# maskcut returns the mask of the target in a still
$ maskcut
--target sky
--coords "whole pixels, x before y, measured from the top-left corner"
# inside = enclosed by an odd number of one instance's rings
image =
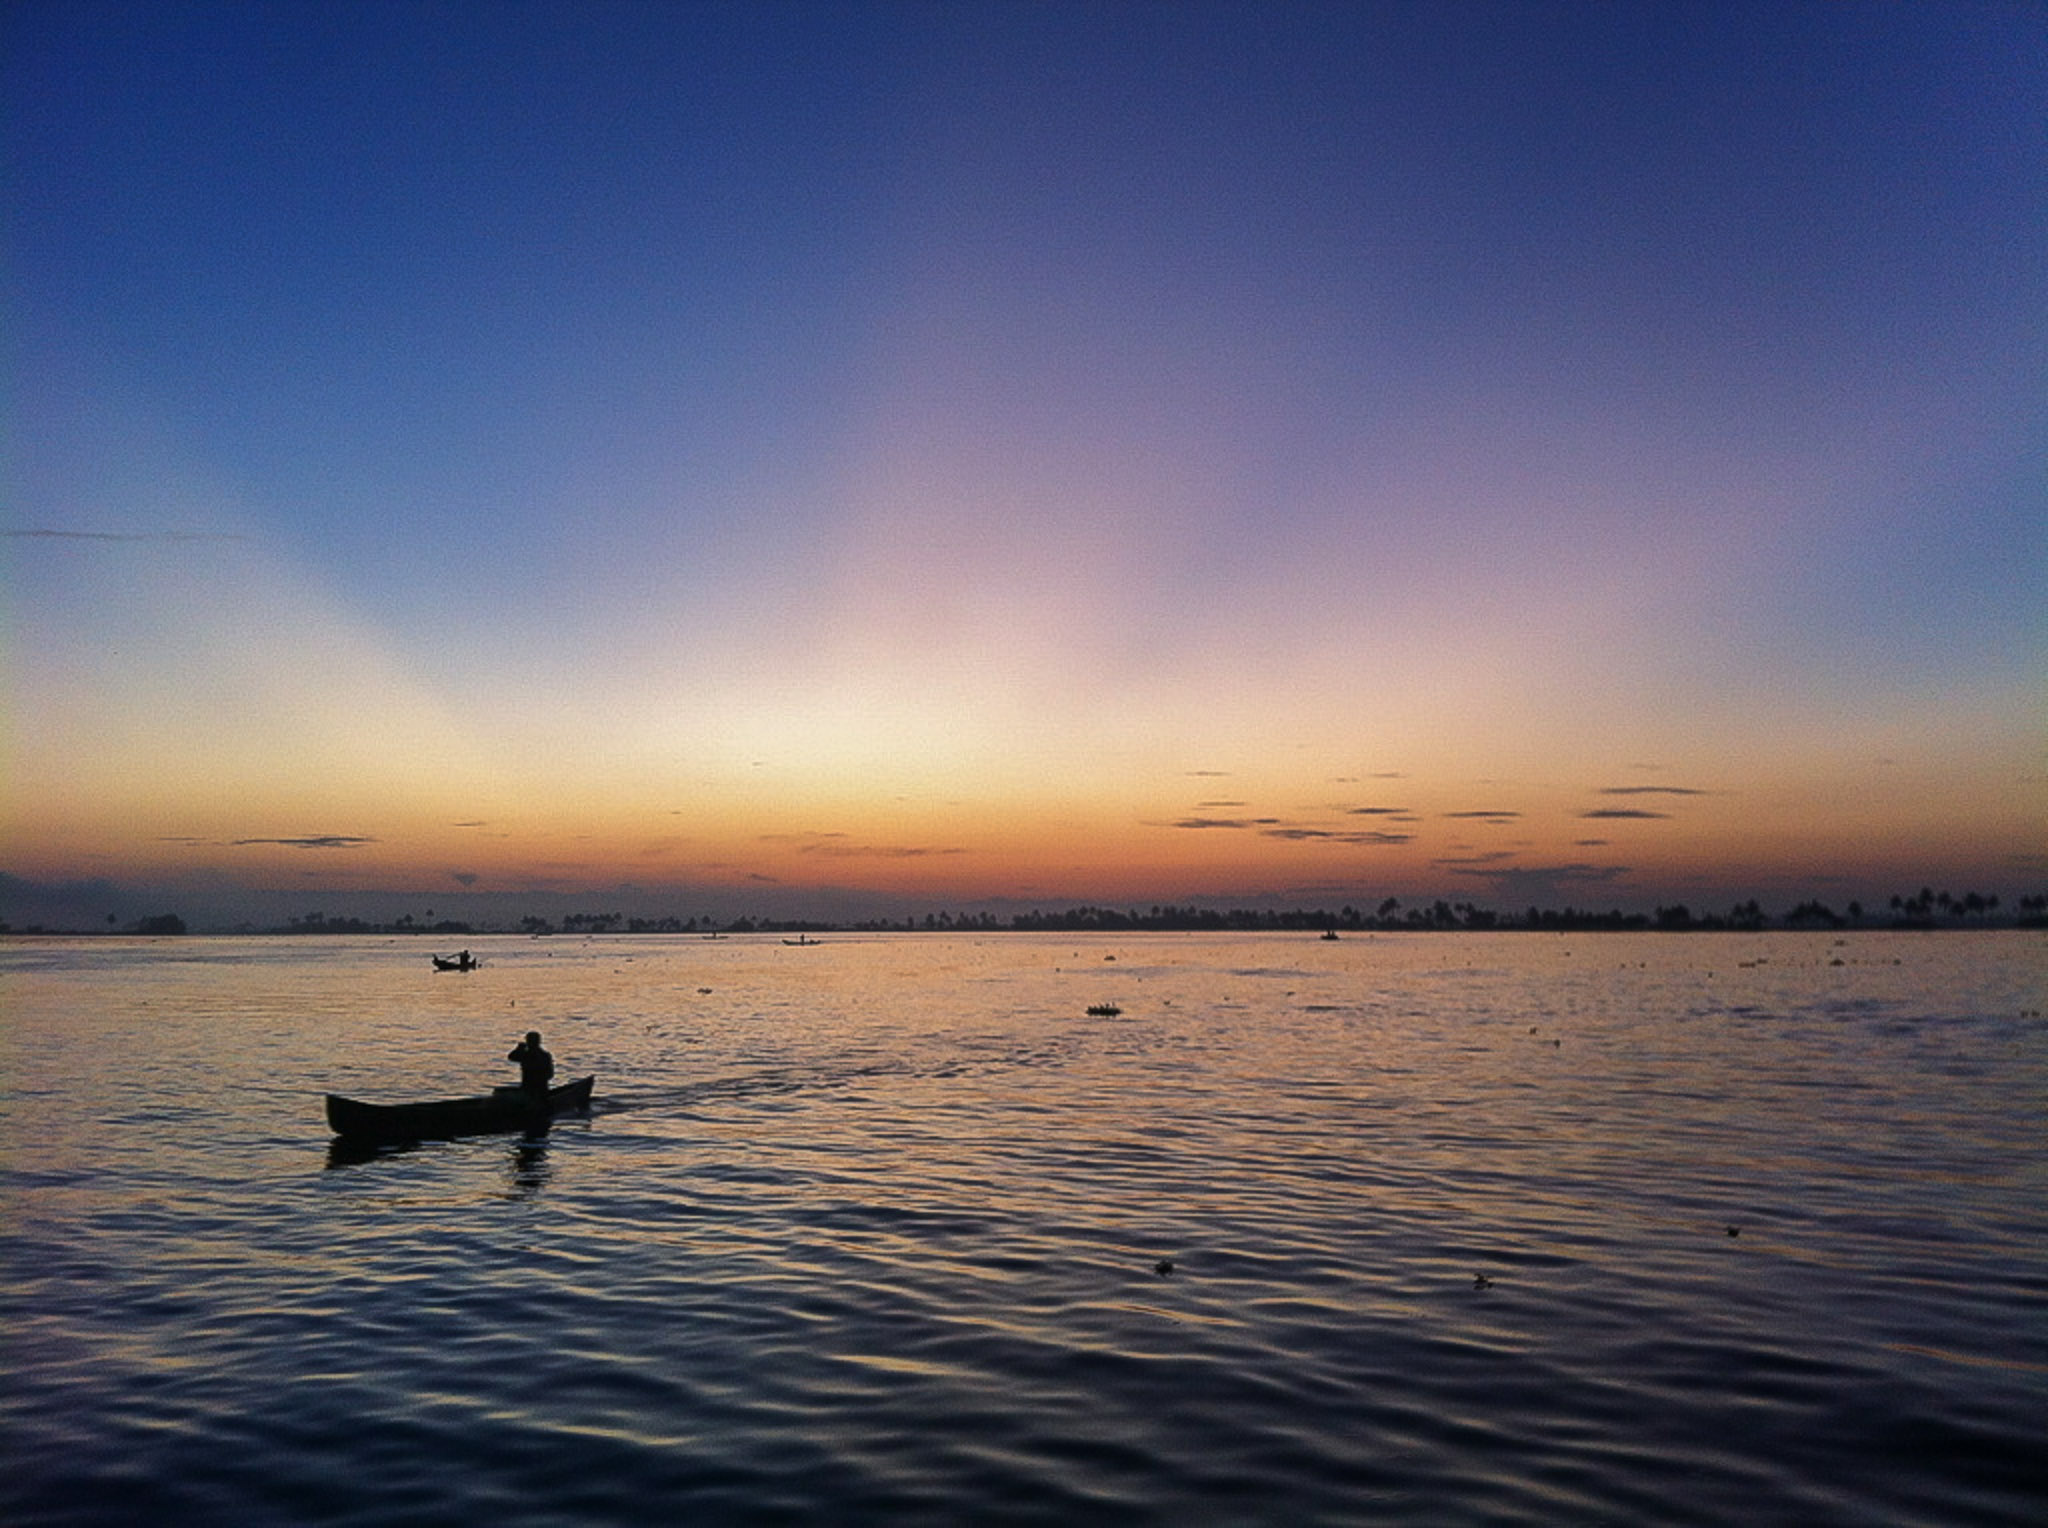
[[[0,452],[0,916],[390,916],[542,905],[716,916],[851,916],[974,906],[1364,904],[1441,897],[1501,908],[1876,902],[1926,884],[2014,897],[2048,888],[2048,12],[2032,4],[1123,4],[125,3],[13,0],[0,14],[4,168]]]

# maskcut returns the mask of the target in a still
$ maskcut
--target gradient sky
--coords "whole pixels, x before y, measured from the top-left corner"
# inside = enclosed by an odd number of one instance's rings
[[[1925,883],[2011,895],[2048,886],[2048,12],[2036,5],[172,4],[15,3],[0,14],[5,123],[5,887],[203,918],[250,887],[342,913],[500,893],[743,913],[1093,901],[1339,902],[1442,895],[1502,907],[1878,897]]]

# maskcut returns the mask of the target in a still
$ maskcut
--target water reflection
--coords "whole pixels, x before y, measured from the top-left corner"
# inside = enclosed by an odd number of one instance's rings
[[[418,1141],[398,1142],[367,1141],[351,1137],[337,1136],[330,1141],[326,1165],[327,1170],[355,1166],[387,1157],[402,1155],[418,1150],[422,1143]]]
[[[508,1160],[509,1185],[506,1197],[513,1199],[530,1198],[547,1184],[552,1171],[548,1156],[547,1128],[543,1126],[528,1132],[513,1144]]]
[[[546,1184],[553,1173],[548,1158],[549,1125],[538,1125],[513,1138],[505,1163],[509,1197],[526,1198]],[[329,1171],[415,1153],[429,1142],[422,1140],[384,1142],[337,1136],[330,1141],[325,1166]]]

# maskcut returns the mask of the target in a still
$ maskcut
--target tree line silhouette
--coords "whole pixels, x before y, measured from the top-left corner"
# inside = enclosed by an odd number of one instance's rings
[[[1767,929],[1989,927],[2004,906],[1998,896],[1971,892],[1958,896],[1924,887],[1917,894],[1892,896],[1885,911],[1874,913],[1854,899],[1840,912],[1817,900],[1804,901],[1774,917],[1754,898],[1736,902],[1724,911],[1694,911],[1684,903],[1656,907],[1652,913],[1530,906],[1521,914],[1504,914],[1472,902],[1441,899],[1409,905],[1391,896],[1370,908],[1225,909],[1160,903],[1144,908],[1084,904],[1050,911],[1036,909],[1004,917],[990,911],[935,911],[912,916],[839,922],[758,917],[630,917],[617,913],[576,913],[554,920],[532,915],[521,918],[516,931],[530,935],[888,932],[1261,932],[1403,932],[1515,930],[1560,931],[1761,931]],[[381,926],[312,914],[271,932],[406,933],[466,934],[480,932],[466,924],[400,922]],[[1997,922],[2016,927],[2048,927],[2048,894],[2020,897],[2014,914]]]
[[[1120,908],[1085,904],[1054,911],[1032,910],[1003,918],[992,912],[928,912],[918,916],[840,922],[749,917],[630,917],[617,913],[572,913],[557,921],[528,914],[511,930],[529,935],[818,933],[829,932],[1050,932],[1201,931],[1402,932],[1513,930],[1560,931],[1760,931],[1766,929],[1924,929],[1978,927],[2048,928],[2048,894],[2023,895],[2008,912],[1998,896],[1971,891],[1959,896],[1924,886],[1917,893],[1893,895],[1883,910],[1869,910],[1853,899],[1839,912],[1818,900],[1804,901],[1773,917],[1752,897],[1721,911],[1695,912],[1684,903],[1657,907],[1650,913],[1531,906],[1518,915],[1446,898],[1409,905],[1392,896],[1367,909],[1348,904],[1338,909],[1222,909],[1170,904]],[[465,936],[495,931],[428,912],[424,919],[409,915],[384,923],[312,911],[283,925],[241,932],[290,934]],[[164,936],[185,934],[187,923],[172,912],[119,926],[111,914],[104,932]],[[18,930],[0,921],[0,933],[42,934],[76,932],[33,925]]]

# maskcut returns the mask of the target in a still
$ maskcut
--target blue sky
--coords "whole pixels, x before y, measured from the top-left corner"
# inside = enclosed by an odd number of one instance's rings
[[[33,880],[391,891],[737,887],[880,898],[1257,895],[1557,886],[1635,899],[1950,876],[2014,890],[2043,878],[2048,21],[2035,6],[23,5],[6,25],[7,582],[13,802],[0,867]],[[1417,823],[1401,844],[1332,838],[1371,778],[1399,779]],[[1581,815],[1599,791],[1656,775],[1701,792],[1596,834]],[[1244,801],[1245,830],[1176,830],[1210,796]],[[1518,815],[1483,838],[1457,812],[1503,802]]]

